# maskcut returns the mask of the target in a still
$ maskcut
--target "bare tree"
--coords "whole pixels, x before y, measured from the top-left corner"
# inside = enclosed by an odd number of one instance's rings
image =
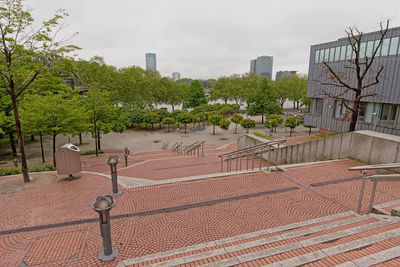
[[[381,47],[389,28],[389,19],[385,22],[380,22],[380,37],[370,57],[360,55],[361,48],[361,44],[363,40],[363,33],[356,27],[349,27],[346,31],[348,41],[355,56],[348,60],[345,69],[350,69],[350,74],[346,74],[342,72],[335,70],[332,66],[325,62],[324,63],[329,82],[322,82],[321,85],[332,86],[338,88],[338,93],[334,94],[327,90],[322,90],[322,93],[332,99],[337,101],[341,101],[346,108],[350,123],[349,131],[355,131],[360,109],[361,99],[368,97],[375,96],[378,94],[367,89],[372,87],[379,83],[384,72],[384,67],[382,66],[372,67],[376,56]],[[355,84],[351,84],[351,78],[355,76]],[[354,105],[349,105],[349,101]]]
[[[63,26],[60,22],[67,14],[62,10],[56,13],[54,17],[44,22],[39,26],[35,27],[33,23],[34,21],[28,9],[23,5],[24,1],[20,0],[0,0],[0,78],[3,85],[0,89],[10,96],[12,102],[13,112],[20,151],[21,163],[24,181],[28,183],[29,179],[23,136],[21,129],[20,116],[18,106],[18,99],[35,80],[57,71],[58,67],[65,64],[64,54],[77,49],[76,46],[66,44],[67,39],[59,39],[58,35]]]

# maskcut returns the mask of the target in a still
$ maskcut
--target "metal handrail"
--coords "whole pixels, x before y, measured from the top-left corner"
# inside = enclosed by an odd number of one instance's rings
[[[198,141],[189,146],[185,148],[184,153],[185,154],[187,155],[188,154],[197,149],[198,149],[197,154],[199,157],[199,148],[202,147],[202,156],[204,156],[203,151],[203,146],[205,142],[206,141]]]
[[[227,164],[227,171],[231,171],[232,166],[232,160],[236,160],[236,170],[237,172],[239,162],[240,164],[240,171],[242,168],[242,159],[246,156],[246,168],[248,171],[249,165],[249,157],[252,156],[252,169],[254,169],[254,157],[259,156],[260,160],[259,167],[261,171],[262,157],[263,153],[268,153],[268,163],[270,163],[270,152],[275,149],[274,145],[278,145],[278,147],[287,140],[275,140],[250,147],[219,155],[221,159],[221,172],[223,172],[223,167],[224,157]],[[278,165],[275,161],[276,168],[278,169]],[[268,169],[269,171],[269,164]]]
[[[370,179],[374,182],[371,194],[370,202],[369,204],[368,211],[371,212],[375,196],[377,183],[379,181],[385,181],[385,178],[390,179],[394,179],[392,178],[397,176],[395,175],[373,175],[367,176],[368,170],[389,170],[397,168],[400,168],[400,163],[390,163],[386,164],[380,164],[372,165],[358,166],[349,168],[350,171],[355,171],[357,170],[362,172],[363,176],[362,178],[362,182],[360,190],[359,200],[358,201],[357,211],[359,214],[361,210],[361,206],[365,189],[365,187],[366,179]],[[396,175],[400,178],[398,174]],[[389,181],[391,180],[386,180]]]
[[[182,146],[183,142],[176,142],[170,149],[170,151],[176,151],[180,148],[182,148]]]

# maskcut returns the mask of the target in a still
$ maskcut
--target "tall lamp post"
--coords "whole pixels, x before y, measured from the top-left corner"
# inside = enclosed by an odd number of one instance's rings
[[[377,118],[378,113],[374,112],[375,113],[372,113],[373,118],[372,116],[373,126],[373,131],[376,131],[378,116]]]
[[[100,225],[101,235],[103,239],[103,249],[98,255],[98,259],[102,261],[109,261],[113,260],[117,257],[118,253],[118,249],[112,247],[111,234],[110,229],[110,217],[109,213],[111,209],[115,204],[115,200],[110,196],[99,196],[96,200],[92,205],[92,209],[97,212],[98,212],[99,216],[99,221]]]

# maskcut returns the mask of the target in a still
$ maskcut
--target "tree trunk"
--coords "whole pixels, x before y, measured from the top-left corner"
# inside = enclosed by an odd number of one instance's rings
[[[168,132],[170,132],[170,124],[168,124]]]
[[[237,134],[237,124],[235,124],[235,134]]]
[[[82,141],[82,133],[79,133],[79,143],[81,146],[83,142]]]
[[[187,124],[185,122],[185,133],[187,133]]]
[[[55,168],[56,166],[55,154],[56,150],[56,135],[57,135],[54,131],[53,134],[53,164]]]
[[[249,128],[247,128],[246,132],[248,135],[249,131]]]
[[[31,136],[31,140],[32,142],[35,141],[34,136],[35,138],[34,134],[31,134],[30,138]]]
[[[18,157],[17,156],[17,152],[14,138],[14,133],[12,132],[9,133],[10,144],[12,152],[13,159],[14,158]]]
[[[98,149],[97,134],[97,126],[95,121],[94,123],[94,128],[95,142],[95,146],[96,158],[98,155]]]
[[[98,131],[97,138],[98,146],[98,150],[101,150],[101,139],[100,141],[101,138],[100,131]]]
[[[42,162],[45,163],[45,158],[43,145],[43,141],[42,137],[43,137],[41,132],[39,133],[40,141],[41,152],[42,158]]]
[[[226,105],[227,103],[227,99],[224,99],[225,103]]]
[[[292,135],[292,128],[290,128],[290,138]]]
[[[215,125],[213,125],[213,135],[215,135]]]
[[[171,104],[172,108],[172,111],[174,111],[174,106],[175,105]]]
[[[264,124],[264,114],[260,115],[262,116],[262,124]]]
[[[358,115],[360,103],[359,99],[358,101],[354,101],[354,111],[352,111],[350,127],[349,126],[349,131],[351,132],[355,131],[356,127],[357,119],[358,119]],[[359,94],[356,94],[356,100],[359,96]]]
[[[311,127],[309,127],[309,137],[311,134]]]
[[[296,109],[295,102],[296,101],[292,101],[293,103],[293,109]]]
[[[29,176],[28,171],[26,156],[24,146],[24,142],[22,133],[21,128],[19,113],[17,103],[17,96],[15,95],[14,86],[12,83],[10,86],[10,93],[13,107],[15,123],[16,130],[18,138],[18,143],[20,150],[20,157],[21,163],[24,182],[29,182],[30,180]]]

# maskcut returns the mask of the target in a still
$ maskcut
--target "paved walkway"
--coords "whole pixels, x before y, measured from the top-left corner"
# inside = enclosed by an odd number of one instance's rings
[[[6,266],[17,266],[23,262],[29,266],[43,264],[69,266],[114,266],[118,262],[147,255],[227,238],[351,211],[355,209],[360,181],[357,173],[347,171],[348,167],[361,164],[353,161],[346,160],[291,168],[281,173],[273,173],[259,172],[130,188],[121,188],[123,194],[116,198],[117,205],[112,209],[112,233],[113,245],[119,249],[120,253],[114,262],[103,264],[97,260],[97,255],[102,249],[97,214],[89,207],[98,195],[108,194],[111,190],[111,183],[101,166],[92,166],[97,173],[83,173],[81,179],[70,181],[62,181],[19,193],[0,195],[0,262]],[[378,184],[376,204],[400,199],[400,185],[393,183]],[[171,152],[158,152],[165,162],[172,162],[168,165],[149,165],[154,173],[156,168],[169,168],[161,171],[174,170],[176,177],[181,175],[183,168],[170,168],[178,165],[188,164],[183,157],[172,160],[169,156]],[[154,152],[132,155],[130,159],[144,162],[156,156]],[[189,157],[199,164],[214,157],[212,153],[213,147],[205,158]],[[95,165],[108,156],[104,155],[100,159],[86,158],[88,165]],[[22,179],[18,177],[8,177],[0,179],[0,184],[12,179]],[[366,217],[365,222],[380,223],[372,217]],[[137,165],[119,170],[120,175],[126,170],[133,170]],[[363,212],[366,211],[368,196],[363,203]],[[198,165],[207,173],[209,166]],[[346,214],[347,219],[355,218],[353,213]],[[367,190],[371,190],[371,184],[367,182]],[[232,149],[228,146],[220,151]]]

